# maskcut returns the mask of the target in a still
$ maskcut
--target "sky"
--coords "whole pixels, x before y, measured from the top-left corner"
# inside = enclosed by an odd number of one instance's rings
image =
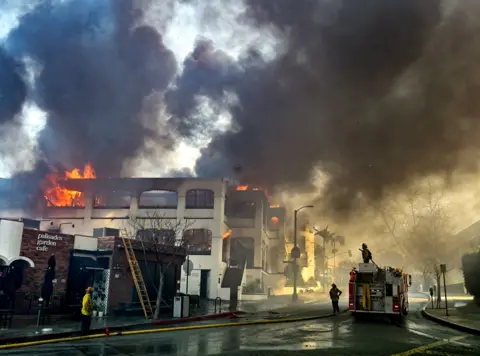
[[[169,26],[163,33],[163,40],[169,49],[173,51],[179,63],[190,53],[198,36],[206,37],[212,40],[217,48],[236,58],[248,44],[259,40],[259,34],[250,32],[247,27],[243,27],[234,21],[242,9],[242,2],[233,2],[217,0],[207,2],[210,7],[222,6],[221,18],[216,18],[215,26],[206,26],[205,16],[208,16],[209,9],[205,8],[203,1],[175,4],[174,14]],[[20,115],[21,122],[28,136],[20,138],[12,135],[10,140],[0,143],[0,151],[4,150],[17,144],[18,140],[22,140],[23,151],[21,164],[6,157],[0,161],[0,177],[8,178],[15,171],[27,170],[34,164],[35,138],[45,124],[45,114],[35,105],[30,103],[25,105]],[[185,141],[176,143],[176,148],[170,157],[163,159],[162,165],[146,161],[139,156],[133,163],[137,177],[166,174],[170,169],[193,168],[202,147],[207,145],[210,139],[208,132],[193,144]],[[0,43],[18,23],[18,17],[33,6],[31,1],[25,0],[0,0],[3,8],[7,10],[0,13]],[[157,22],[161,21],[165,13],[161,3],[157,5],[155,1],[147,15],[147,22],[155,27]],[[219,128],[227,128],[229,124],[229,115],[222,115],[217,121]],[[36,74],[35,68],[27,65],[29,77],[33,78]],[[208,111],[208,102],[204,102],[204,106]],[[0,130],[9,130],[8,126],[0,128]]]

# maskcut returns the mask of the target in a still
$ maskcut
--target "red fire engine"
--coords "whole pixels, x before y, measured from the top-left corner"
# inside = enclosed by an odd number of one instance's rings
[[[350,274],[349,289],[349,309],[354,317],[362,315],[384,315],[388,316],[395,321],[403,321],[403,317],[407,315],[409,306],[408,301],[408,287],[411,286],[411,275],[408,275],[398,268],[387,267],[381,268],[372,263],[360,263],[358,270],[354,268]]]

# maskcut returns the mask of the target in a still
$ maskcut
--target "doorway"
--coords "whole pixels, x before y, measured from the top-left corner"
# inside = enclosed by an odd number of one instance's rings
[[[201,270],[200,283],[200,297],[203,298],[207,298],[208,294],[208,288],[210,276],[210,270]]]

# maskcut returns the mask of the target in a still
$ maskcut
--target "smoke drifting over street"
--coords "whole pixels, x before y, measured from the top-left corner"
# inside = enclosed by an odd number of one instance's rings
[[[14,119],[26,97],[25,84],[20,79],[24,69],[15,62],[28,57],[42,67],[33,87],[33,98],[47,114],[47,125],[39,137],[40,157],[49,163],[79,166],[90,160],[101,177],[119,175],[125,161],[141,153],[146,140],[154,140],[167,151],[179,137],[188,140],[212,129],[215,118],[203,113],[202,99],[208,98],[216,113],[229,113],[233,120],[231,129],[223,133],[217,132],[195,165],[198,176],[231,175],[232,166],[240,165],[248,183],[260,186],[288,186],[300,189],[310,184],[313,169],[321,169],[327,176],[326,197],[338,212],[348,212],[358,197],[378,201],[386,190],[406,185],[417,178],[433,174],[447,174],[460,169],[475,169],[480,146],[478,121],[480,85],[478,64],[480,60],[480,5],[477,1],[401,0],[373,1],[281,0],[271,1],[245,0],[245,11],[237,22],[250,25],[253,31],[268,29],[279,43],[274,59],[267,58],[258,48],[248,48],[237,58],[231,58],[208,39],[199,39],[188,58],[175,58],[156,30],[143,24],[140,1],[48,1],[20,18],[18,26],[10,33],[0,54],[0,123]],[[160,122],[159,103],[167,106],[168,127]],[[183,63],[184,71],[179,72],[176,63]]]

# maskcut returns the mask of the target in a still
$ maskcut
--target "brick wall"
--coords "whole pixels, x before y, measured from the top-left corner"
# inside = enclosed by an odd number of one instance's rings
[[[28,229],[24,229],[22,239],[20,254],[31,259],[35,264],[35,268],[25,268],[23,285],[20,291],[27,292],[33,292],[40,293],[44,278],[45,270],[47,267],[48,260],[53,253],[56,259],[56,278],[57,282],[54,286],[54,293],[64,294],[66,290],[70,257],[70,252],[73,248],[74,244],[74,236],[64,234],[50,233],[42,231]]]
[[[124,250],[122,249],[115,248],[112,257],[109,290],[109,309],[117,308],[122,303],[132,303],[132,296],[134,285],[132,276],[129,270],[129,265]]]
[[[123,241],[119,238],[115,238],[115,241],[105,239],[105,244],[108,240],[108,245],[114,248],[113,250],[111,268],[109,291],[109,310],[116,308],[122,303],[131,303],[133,298],[134,284],[125,252],[124,248],[118,248],[119,244],[123,246]],[[180,277],[180,268],[185,259],[185,255],[172,255],[162,254],[161,258],[164,263],[167,263],[173,259],[172,263],[177,266],[177,273]],[[138,248],[136,251],[136,257],[139,262],[144,261],[145,255],[143,251],[139,246],[138,241],[132,241],[134,248]],[[155,253],[147,252],[146,255],[148,261],[157,261],[157,257]],[[175,284],[175,289],[179,289],[176,283]]]

